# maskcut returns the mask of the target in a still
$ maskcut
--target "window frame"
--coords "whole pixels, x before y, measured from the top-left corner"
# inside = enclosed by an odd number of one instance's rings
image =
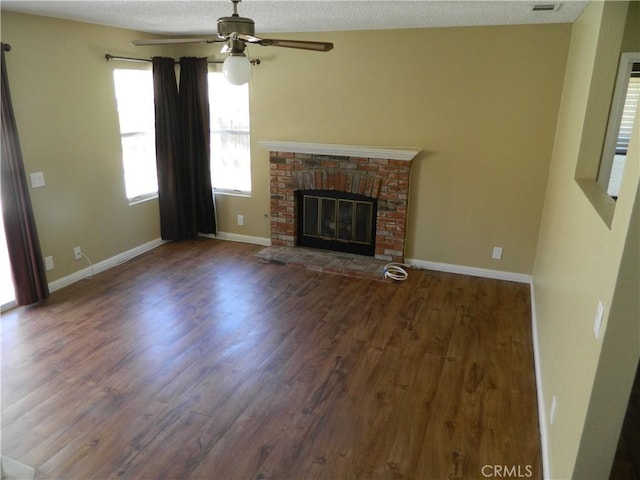
[[[609,117],[598,171],[596,181],[608,195],[610,181],[618,144],[619,135],[624,109],[627,91],[630,80],[635,75],[634,64],[640,63],[640,52],[623,52],[620,58],[614,91],[611,104]]]
[[[159,194],[157,186],[155,191],[144,193],[129,197],[127,193],[127,179],[125,165],[125,150],[122,142],[125,137],[132,137],[138,135],[144,135],[151,134],[155,139],[155,123],[152,123],[152,129],[149,131],[130,131],[123,133],[121,125],[120,110],[118,104],[117,94],[116,71],[142,71],[151,74],[151,70],[147,68],[123,67],[113,68],[114,93],[116,104],[116,111],[118,119],[118,127],[121,149],[121,161],[123,170],[124,190],[128,205],[131,206],[146,202],[150,200],[157,199]],[[157,182],[157,172],[155,160],[156,151],[154,146],[153,156],[154,174]],[[149,87],[153,93],[153,79],[151,75],[151,80]],[[155,119],[155,113],[152,109],[152,115]]]

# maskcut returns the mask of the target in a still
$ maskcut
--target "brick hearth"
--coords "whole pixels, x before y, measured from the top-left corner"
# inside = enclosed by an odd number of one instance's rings
[[[294,247],[296,243],[297,233],[295,190],[332,190],[369,196],[378,199],[375,245],[375,258],[402,263],[404,256],[411,161],[420,150],[359,147],[319,144],[306,144],[290,142],[262,142],[270,151],[271,245]]]

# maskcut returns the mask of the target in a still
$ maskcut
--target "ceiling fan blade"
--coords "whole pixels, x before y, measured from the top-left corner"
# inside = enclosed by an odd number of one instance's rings
[[[232,38],[240,39],[247,42],[252,43],[256,43],[260,44],[263,40],[262,38],[254,36],[254,35],[243,34],[234,32],[229,36]]]
[[[137,46],[169,45],[176,44],[207,44],[221,42],[225,42],[226,40],[222,38],[160,38],[158,39],[145,39],[135,40],[131,42],[132,45]]]
[[[333,43],[327,42],[308,41],[273,39],[258,39],[261,41],[255,42],[263,46],[273,46],[289,48],[300,49],[324,52],[327,52],[333,49]]]
[[[236,33],[234,33],[230,36],[248,42],[258,44],[264,46],[275,46],[300,49],[326,52],[329,51],[333,48],[333,43],[325,42],[291,40],[269,39],[265,39],[251,35]]]

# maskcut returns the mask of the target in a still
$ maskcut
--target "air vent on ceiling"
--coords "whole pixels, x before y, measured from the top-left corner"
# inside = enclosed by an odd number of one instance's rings
[[[537,4],[533,5],[532,10],[534,12],[552,12],[557,11],[560,7],[561,3],[547,3],[545,4]]]

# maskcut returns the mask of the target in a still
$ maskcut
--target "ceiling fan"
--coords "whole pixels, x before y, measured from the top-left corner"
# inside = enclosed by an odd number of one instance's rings
[[[197,44],[226,43],[220,53],[227,53],[228,56],[223,65],[223,73],[229,82],[238,85],[248,82],[251,72],[251,64],[245,54],[246,44],[255,44],[263,46],[272,46],[326,52],[333,48],[333,43],[311,41],[272,39],[262,38],[255,36],[255,23],[252,19],[239,16],[237,8],[241,0],[230,0],[233,4],[233,15],[222,17],[217,20],[217,36],[210,38],[176,38],[135,40],[130,43],[135,46],[165,45],[178,44]]]

